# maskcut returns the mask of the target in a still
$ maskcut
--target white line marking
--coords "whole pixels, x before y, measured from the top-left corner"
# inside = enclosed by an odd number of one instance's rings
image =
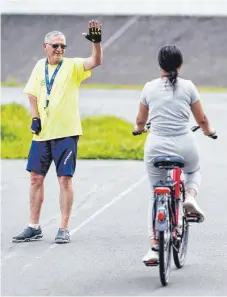
[[[106,210],[112,206],[133,190],[143,182],[147,177],[147,175],[143,175],[142,178],[135,183],[134,183],[125,190],[118,195],[113,198],[110,202],[106,204],[97,211],[92,215],[85,220],[77,227],[71,230],[70,234],[71,236],[77,232],[82,228],[88,224],[94,219],[104,212]],[[44,255],[51,251],[56,247],[59,246],[56,244],[52,244],[43,254],[35,258],[38,259],[43,258]],[[26,264],[22,269],[21,274],[23,274],[27,269],[28,268],[32,266],[34,262],[32,263]]]
[[[133,184],[124,191],[114,198],[110,202],[105,205],[100,209],[92,215],[89,217],[84,221],[77,227],[71,230],[70,235],[72,235],[76,233],[78,231],[83,227],[93,220],[94,218],[98,216],[107,209],[111,206],[113,205],[119,200],[130,192],[144,181],[147,177],[147,175],[144,175],[139,181]]]
[[[104,42],[102,46],[103,50],[104,50],[110,46],[112,44],[128,30],[139,18],[141,16],[135,16],[131,18],[118,30],[105,42]]]

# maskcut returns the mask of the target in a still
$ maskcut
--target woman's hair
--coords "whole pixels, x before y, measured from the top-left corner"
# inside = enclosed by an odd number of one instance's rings
[[[162,47],[159,51],[158,58],[159,64],[162,69],[167,72],[167,78],[175,90],[175,85],[177,80],[178,74],[178,68],[182,65],[183,61],[183,56],[180,50],[177,46],[173,45],[167,45]]]

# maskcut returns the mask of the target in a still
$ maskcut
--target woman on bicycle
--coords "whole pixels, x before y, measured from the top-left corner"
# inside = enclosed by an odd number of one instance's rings
[[[179,48],[174,45],[168,45],[161,48],[158,55],[158,61],[161,68],[161,77],[153,80],[146,83],[142,91],[139,110],[136,122],[135,131],[142,132],[144,128],[149,116],[151,123],[150,133],[148,134],[144,148],[144,159],[151,187],[153,191],[153,185],[160,180],[165,179],[166,175],[166,171],[154,167],[152,161],[154,157],[164,154],[165,155],[180,156],[184,158],[185,162],[184,172],[185,180],[186,198],[183,206],[186,211],[195,213],[200,216],[200,222],[204,221],[204,214],[196,202],[195,198],[198,193],[201,181],[199,154],[198,145],[194,136],[190,129],[189,125],[190,111],[191,111],[198,125],[202,128],[205,135],[210,135],[216,132],[211,128],[200,102],[200,96],[195,86],[191,80],[186,80],[178,77],[179,71],[183,63],[183,57]],[[149,203],[148,226],[148,230],[150,242],[150,247],[148,253],[143,257],[143,262],[154,263],[158,261],[158,253],[155,248],[158,242],[154,240],[153,231],[152,213],[153,205],[153,193]]]

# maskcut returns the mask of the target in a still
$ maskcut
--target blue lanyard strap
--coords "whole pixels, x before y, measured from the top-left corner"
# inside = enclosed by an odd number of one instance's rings
[[[49,96],[51,92],[54,82],[56,76],[63,62],[63,60],[59,62],[59,63],[56,68],[52,76],[50,81],[49,82],[48,66],[48,61],[46,58],[45,67],[45,77],[46,83],[47,95]],[[49,100],[47,99],[46,99],[46,106],[47,108],[49,104]]]

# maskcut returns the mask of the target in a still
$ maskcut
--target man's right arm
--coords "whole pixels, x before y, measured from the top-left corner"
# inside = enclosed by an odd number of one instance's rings
[[[37,101],[37,97],[34,96],[30,94],[28,94],[28,96],[30,104],[30,108],[32,116],[32,123],[30,129],[33,134],[39,134],[42,128],[41,126],[41,122],[38,110]]]
[[[30,104],[30,108],[32,116],[32,118],[36,117],[40,117],[39,116],[37,101],[37,97],[33,96],[35,95],[29,94],[28,95],[29,102]]]
[[[38,112],[37,104],[38,86],[37,70],[38,64],[40,62],[37,62],[29,78],[23,91],[24,93],[28,95],[29,100],[31,108],[32,116],[34,111],[35,114],[36,113]],[[36,115],[37,117],[37,114]]]
[[[30,105],[30,109],[32,117],[32,123],[30,129],[34,134],[39,134],[41,130],[41,122],[39,113],[38,108],[37,99],[38,91],[38,87],[37,68],[37,63],[33,70],[31,75],[24,89],[24,94],[25,92],[28,96],[29,101]]]

